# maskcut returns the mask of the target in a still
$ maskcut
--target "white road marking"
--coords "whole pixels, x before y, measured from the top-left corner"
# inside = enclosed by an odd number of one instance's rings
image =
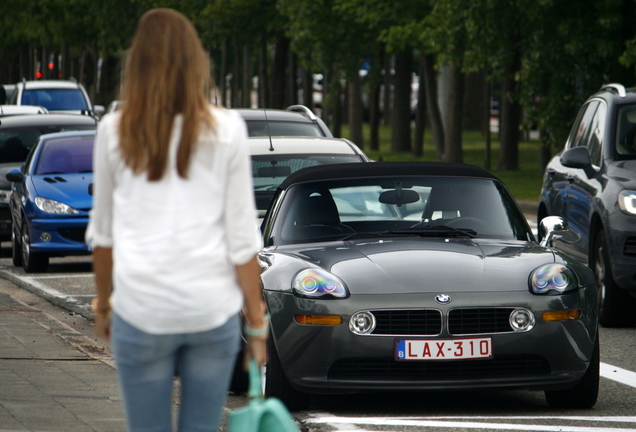
[[[347,429],[334,428],[339,432],[350,431],[363,432],[357,428],[351,428],[350,424],[361,425],[415,427],[459,428],[476,429],[563,432],[597,432],[601,431],[630,432],[636,432],[634,428],[606,428],[564,425],[540,425],[505,423],[477,422],[473,420],[529,420],[546,419],[576,421],[614,422],[636,423],[636,417],[510,417],[428,417],[394,418],[343,417],[321,414],[313,414],[311,419],[306,420],[305,424],[328,424],[332,427],[337,426],[343,426]]]
[[[605,378],[607,378],[627,385],[636,388],[636,373],[631,371],[601,362],[600,367],[600,375]]]

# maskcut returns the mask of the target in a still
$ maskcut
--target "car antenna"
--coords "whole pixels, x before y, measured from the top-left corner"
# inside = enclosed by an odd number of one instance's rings
[[[274,151],[275,149],[274,150],[272,139],[267,115],[267,111],[265,107],[264,98],[263,101],[263,107],[267,130],[270,144],[269,151]]]

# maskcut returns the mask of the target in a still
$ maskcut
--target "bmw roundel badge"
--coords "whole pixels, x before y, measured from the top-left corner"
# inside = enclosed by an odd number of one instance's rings
[[[435,297],[435,299],[436,301],[441,304],[447,304],[451,302],[451,297],[448,295],[444,294],[440,294]]]

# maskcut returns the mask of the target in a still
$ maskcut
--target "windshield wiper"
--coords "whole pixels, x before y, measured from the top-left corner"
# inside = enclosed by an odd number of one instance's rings
[[[441,237],[449,236],[456,237],[462,237],[476,238],[477,232],[471,229],[463,228],[456,228],[443,225],[435,226],[425,226],[419,225],[412,228],[397,229],[389,231],[392,234],[414,234],[422,236]]]
[[[415,228],[409,228],[397,229],[380,232],[359,232],[350,234],[343,238],[342,241],[349,240],[355,238],[372,238],[392,236],[417,235],[424,237],[463,237],[476,238],[477,232],[471,229],[456,228],[445,226],[431,226],[427,227],[423,226],[419,226]]]

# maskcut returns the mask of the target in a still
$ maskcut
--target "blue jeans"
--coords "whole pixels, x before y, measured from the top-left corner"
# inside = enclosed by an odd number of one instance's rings
[[[111,338],[128,427],[130,432],[172,432],[172,404],[173,378],[176,374],[180,377],[181,385],[178,427],[178,432],[207,432],[216,431],[221,418],[239,346],[240,322],[238,314],[221,327],[206,332],[163,335],[150,334],[140,331],[114,314],[111,326]]]

